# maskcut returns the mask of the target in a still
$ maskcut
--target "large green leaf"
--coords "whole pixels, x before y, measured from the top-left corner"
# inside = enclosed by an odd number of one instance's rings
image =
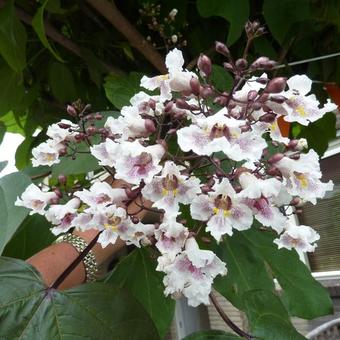
[[[129,104],[130,98],[140,90],[142,90],[140,87],[140,80],[142,76],[140,73],[132,72],[127,76],[111,75],[106,78],[104,86],[106,95],[109,100],[116,108],[120,109],[124,106]]]
[[[51,88],[53,95],[63,103],[77,100],[77,93],[74,79],[71,71],[68,67],[61,63],[54,62],[50,65],[49,70],[49,80]]]
[[[206,330],[202,331],[199,331],[191,334],[185,337],[183,340],[233,340],[242,339],[241,337],[234,335],[230,333],[227,333],[221,330]]]
[[[212,73],[210,79],[213,85],[218,89],[222,91],[227,91],[231,89],[233,83],[233,79],[231,75],[221,66],[217,65],[213,65],[212,68]]]
[[[296,340],[305,339],[301,334],[296,331],[290,320],[288,313],[278,297],[269,291],[263,290],[255,290],[246,293],[245,298],[246,314],[249,322],[252,335],[267,340]]]
[[[286,0],[282,1],[264,0],[263,7],[263,14],[270,31],[277,40],[282,43],[285,39],[287,34],[292,27],[294,23],[305,20],[310,19],[312,15],[310,8],[310,0]]]
[[[4,136],[6,132],[6,124],[5,126],[4,122],[0,121],[0,144],[2,143]]]
[[[226,277],[217,277],[215,281],[215,288],[230,301],[233,305],[242,310],[244,310],[244,293],[251,290],[258,289],[266,289],[269,291],[274,291],[274,282],[267,270],[266,265],[261,256],[255,251],[251,243],[246,239],[239,232],[235,232],[232,237],[226,237],[216,248],[217,256],[227,263],[228,273]]]
[[[240,233],[240,236],[245,238],[249,243],[250,248],[257,252],[269,266],[274,276],[278,281],[283,290],[282,295],[282,299],[291,315],[297,316],[306,319],[312,319],[324,315],[332,314],[332,302],[326,289],[318,282],[314,279],[306,265],[301,262],[296,252],[285,249],[277,249],[277,246],[273,243],[274,235],[270,232],[262,232],[253,229]]]
[[[8,162],[9,161],[0,161],[0,172],[7,166]]]
[[[162,282],[162,275],[156,271],[156,263],[155,259],[151,258],[148,250],[143,248],[141,249],[137,249],[123,259],[116,267],[110,276],[106,280],[105,282],[120,288],[126,288],[130,290],[134,296],[143,306],[154,322],[158,330],[160,337],[163,338],[167,331],[173,318],[175,305],[174,300],[164,297],[164,286]]]
[[[16,16],[14,4],[14,0],[10,0],[5,2],[5,6],[0,9],[0,53],[5,60],[12,69],[18,73],[19,73],[25,68],[26,64],[26,46],[27,38],[25,28]]]
[[[4,115],[15,108],[18,104],[24,97],[24,88],[22,84],[23,80],[21,75],[15,72],[6,64],[2,62],[0,65],[0,78],[3,83],[0,93],[0,116]]]
[[[1,220],[0,229],[0,254],[1,254],[5,246],[25,218],[28,214],[29,210],[25,208],[15,206],[14,204],[18,196],[22,194],[22,193],[31,182],[28,176],[22,173],[16,172],[18,173],[13,173],[0,178],[0,222]]]
[[[298,124],[294,124],[292,129],[293,137],[296,138],[306,138],[308,143],[309,148],[314,149],[321,157],[328,148],[329,141],[336,138],[336,117],[333,112],[329,112],[323,117],[317,121],[312,123],[307,126],[303,126]]]
[[[50,230],[51,224],[47,221],[45,217],[38,214],[35,214],[27,217],[20,226],[17,231],[11,239],[7,244],[3,252],[3,256],[5,256],[22,259],[24,260],[30,257],[49,245],[54,241],[56,237],[52,234]]]
[[[233,44],[241,35],[245,24],[248,19],[249,15],[249,0],[199,0],[197,2],[197,7],[200,15],[204,18],[214,16],[219,16],[224,18],[230,23],[230,27],[228,37],[228,44]]]
[[[77,174],[81,174],[100,169],[102,167],[98,164],[98,160],[90,154],[77,154],[77,158],[73,160],[68,157],[62,157],[60,163],[52,166],[52,175],[57,176],[61,174],[66,175]]]
[[[150,340],[159,339],[157,332],[151,320],[140,304],[131,297],[128,293],[105,284],[95,283],[82,285],[66,291],[59,291],[51,289],[47,289],[37,271],[31,266],[20,260],[3,257],[0,260],[0,317],[1,321],[0,338],[5,339],[71,339],[121,339]]]
[[[47,38],[45,33],[44,20],[44,11],[46,6],[49,1],[50,0],[45,0],[41,6],[39,8],[34,16],[32,20],[32,26],[35,31],[37,34],[44,47],[46,47],[58,61],[63,62],[63,60],[59,55],[56,50],[52,47]]]

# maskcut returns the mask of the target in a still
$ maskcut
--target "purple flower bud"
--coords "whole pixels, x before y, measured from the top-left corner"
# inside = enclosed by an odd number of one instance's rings
[[[224,43],[217,41],[215,43],[215,48],[216,52],[217,52],[227,57],[231,56],[230,55],[230,52],[228,48]]]
[[[208,77],[210,76],[212,69],[212,65],[211,61],[209,57],[203,54],[201,54],[198,59],[197,65],[203,76]]]
[[[200,83],[198,79],[194,77],[192,77],[190,81],[190,85],[192,92],[195,96],[198,96],[200,93]]]
[[[149,107],[153,110],[157,109],[156,108],[156,101],[152,99],[151,98],[148,102]]]
[[[91,126],[87,128],[86,131],[87,135],[90,136],[94,135],[97,131],[97,130],[95,126]]]
[[[269,168],[266,171],[267,174],[271,176],[279,176],[281,174],[279,170],[279,169],[274,166]]]
[[[248,100],[253,101],[254,101],[258,94],[257,91],[253,90],[249,91],[247,96],[248,98]]]
[[[64,147],[63,148],[58,151],[60,152],[58,152],[60,156],[65,156],[67,153],[67,149],[68,148]]]
[[[268,163],[273,164],[281,160],[284,156],[282,153],[279,153],[275,154],[268,159]]]
[[[171,101],[170,101],[165,105],[164,109],[164,112],[168,114],[172,112],[174,105],[175,104]]]
[[[104,119],[103,118],[103,117],[100,113],[96,113],[94,116],[95,119],[98,120]]]
[[[200,94],[203,99],[206,99],[212,96],[214,92],[213,93],[213,89],[209,86],[207,87],[205,87],[201,88]]]
[[[211,186],[207,185],[203,185],[201,188],[203,194],[204,193],[205,194],[211,191],[212,190]]]
[[[135,216],[131,216],[131,220],[133,224],[138,224],[140,222],[139,218]]]
[[[287,98],[281,95],[274,95],[276,96],[272,96],[271,95],[270,100],[276,103],[280,104],[284,103],[287,99]]]
[[[77,112],[75,108],[72,106],[71,105],[67,105],[67,110],[68,114],[74,117],[77,116]]]
[[[228,71],[234,71],[234,68],[232,64],[225,62],[223,64],[224,69]]]
[[[177,131],[177,129],[175,128],[171,129],[170,128],[167,132],[168,135],[171,135],[176,133]]]
[[[67,177],[66,176],[61,174],[61,175],[58,176],[58,183],[62,185],[65,185],[67,181]]]
[[[277,77],[270,80],[265,89],[265,92],[270,93],[280,93],[284,90],[286,86],[287,78],[283,77]]]
[[[276,114],[272,113],[267,113],[263,115],[259,118],[259,121],[263,122],[270,123],[274,122],[276,118]]]
[[[301,205],[302,204],[302,200],[298,197],[295,197],[291,200],[290,205],[297,206]]]
[[[240,70],[245,70],[247,68],[248,64],[247,60],[242,58],[238,59],[237,59],[235,63],[236,68]]]
[[[149,119],[145,119],[144,122],[145,130],[146,128],[147,132],[151,133],[151,134],[155,132],[156,130],[155,124],[154,124],[153,120]]]
[[[298,144],[298,140],[294,140],[296,139],[292,140],[288,143],[287,147],[291,149],[295,149]]]
[[[55,197],[50,200],[50,204],[58,204],[60,199],[58,198],[60,197]]]
[[[63,196],[63,195],[59,188],[56,188],[52,191],[59,197],[57,198],[62,198]]]
[[[75,140],[78,142],[80,142],[85,139],[85,134],[81,132],[75,135]]]
[[[256,111],[261,109],[262,108],[262,104],[259,102],[255,102],[251,104],[251,107]]]
[[[181,99],[177,99],[176,102],[176,107],[180,108],[181,109],[189,110],[190,108],[190,104],[188,104],[185,100],[180,98]]]

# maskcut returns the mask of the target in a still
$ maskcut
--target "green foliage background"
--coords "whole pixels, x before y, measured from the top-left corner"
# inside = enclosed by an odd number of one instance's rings
[[[2,0],[0,4],[0,78],[2,82],[0,94],[0,143],[6,131],[20,133],[26,138],[16,152],[16,165],[20,172],[0,178],[0,249],[6,257],[0,258],[0,338],[7,339],[42,337],[48,339],[56,337],[62,339],[85,338],[158,339],[164,337],[173,317],[174,302],[163,296],[162,277],[155,270],[155,255],[145,250],[135,250],[123,259],[104,282],[84,286],[63,292],[46,290],[38,274],[28,264],[11,258],[25,259],[54,241],[46,221],[36,216],[29,216],[26,209],[13,206],[15,199],[31,181],[37,183],[43,179],[38,176],[51,170],[45,167],[31,168],[30,150],[43,141],[47,125],[67,117],[65,105],[79,98],[91,104],[95,111],[119,110],[137,90],[142,74],[159,74],[152,64],[87,1],[48,0],[44,1]],[[114,2],[121,12],[146,39],[149,35],[159,54],[164,57],[167,51],[162,38],[148,27],[148,20],[140,15],[139,9],[155,4],[160,6],[158,20],[163,20],[174,7],[178,9],[176,20],[165,28],[166,37],[181,32],[180,42],[186,40],[187,44],[182,49],[188,64],[202,52],[208,54],[214,62],[214,82],[219,89],[230,86],[230,79],[219,65],[223,60],[213,50],[214,41],[219,40],[228,44],[234,56],[240,56],[245,45],[244,24],[248,19],[260,21],[267,28],[267,34],[255,41],[250,50],[250,61],[263,55],[284,63],[337,52],[340,35],[340,2],[336,0],[265,0],[261,1],[241,0],[127,0]],[[272,242],[273,235],[254,232],[250,230],[229,237],[215,250],[229,268],[228,276],[217,280],[215,288],[247,315],[252,334],[264,339],[303,339],[291,325],[290,315],[310,319],[332,312],[331,302],[324,288],[316,282],[294,252],[276,249]],[[340,84],[340,57],[280,69],[275,74],[287,76],[298,73],[305,73],[316,82],[313,90],[322,102],[328,96],[323,88],[325,82]],[[335,116],[331,113],[306,128],[294,123],[291,133],[295,137],[305,137],[320,155],[326,150],[329,140],[335,137]],[[69,186],[76,182],[86,185],[85,172],[98,170],[98,166],[91,156],[83,155],[74,162],[68,159],[53,167],[50,183],[56,183],[56,177],[61,173],[69,175]],[[238,337],[223,332],[212,331],[193,334],[186,339],[234,339]],[[51,32],[56,32],[77,47],[70,50],[65,43],[59,44]],[[274,290],[273,278],[277,279],[283,289],[280,295]],[[31,136],[38,127],[42,131],[35,137]],[[0,169],[7,165],[1,162]]]

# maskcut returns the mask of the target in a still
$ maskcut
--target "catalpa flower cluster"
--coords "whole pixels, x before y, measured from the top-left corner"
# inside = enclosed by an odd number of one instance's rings
[[[93,180],[89,187],[62,194],[58,191],[45,191],[32,183],[15,204],[30,208],[32,213],[42,214],[53,225],[52,232],[58,234],[67,232],[72,228],[81,230],[96,229],[101,233],[98,241],[104,247],[120,239],[137,247],[148,246],[157,248],[159,254],[157,270],[164,273],[165,294],[175,297],[186,296],[190,305],[208,304],[214,277],[227,274],[226,264],[220,260],[210,246],[232,236],[234,232],[255,228],[254,220],[262,225],[258,232],[268,229],[277,235],[274,241],[278,248],[296,249],[300,256],[315,249],[319,235],[310,226],[296,226],[290,223],[287,212],[307,201],[314,203],[333,187],[332,182],[322,183],[318,154],[309,148],[305,139],[293,140],[281,134],[279,120],[307,125],[322,117],[325,113],[337,109],[329,100],[323,107],[314,95],[310,94],[312,82],[306,75],[296,75],[288,79],[280,77],[270,79],[267,73],[276,63],[263,56],[249,65],[245,59],[233,60],[227,47],[217,42],[215,50],[226,58],[224,69],[235,77],[233,86],[225,91],[218,90],[212,82],[212,62],[207,56],[201,55],[198,60],[196,73],[185,69],[182,52],[176,49],[169,52],[166,58],[168,74],[141,78],[142,90],[132,97],[128,106],[123,107],[118,117],[109,116],[100,128],[95,122],[104,120],[102,115],[89,113],[90,108],[77,103],[67,108],[73,121],[64,120],[51,126],[46,133],[50,139],[33,149],[33,166],[57,164],[60,156],[77,158],[77,149],[84,153],[84,145],[112,179],[120,180],[121,188],[113,188],[105,181]],[[136,216],[144,209],[153,212],[154,223],[145,223]],[[141,209],[128,209],[132,202]]]

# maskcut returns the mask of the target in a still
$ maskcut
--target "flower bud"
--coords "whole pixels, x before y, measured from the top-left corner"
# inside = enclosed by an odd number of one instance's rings
[[[281,174],[279,170],[279,169],[274,166],[271,167],[266,170],[266,173],[271,176],[280,176]]]
[[[58,176],[58,183],[62,185],[65,185],[67,181],[67,177],[64,175],[62,174]]]
[[[81,132],[77,134],[76,133],[75,138],[76,142],[80,142],[85,139],[85,134]]]
[[[240,127],[242,133],[245,132],[249,131],[251,129],[250,125],[244,125]]]
[[[295,197],[291,200],[290,205],[297,206],[301,206],[303,201],[298,197]]]
[[[156,130],[155,124],[154,124],[153,120],[149,119],[145,119],[144,122],[145,129],[150,133],[154,133]]]
[[[224,43],[217,41],[215,43],[215,48],[216,52],[217,52],[227,57],[231,56],[230,55],[230,52],[228,48]]]
[[[200,93],[200,83],[198,79],[194,77],[192,77],[190,81],[190,87],[192,91],[192,93],[196,96],[198,96]]]
[[[71,126],[68,124],[62,123],[58,123],[58,126],[63,129],[69,129]]]
[[[287,146],[287,148],[294,149],[295,149],[298,144],[298,140],[294,139],[292,141],[291,139]]]
[[[168,135],[172,135],[176,133],[177,131],[177,129],[175,128],[171,129],[170,128],[167,132]]]
[[[247,60],[243,58],[239,58],[241,59],[237,59],[235,63],[236,68],[240,70],[245,70],[247,68],[248,64]]]
[[[247,96],[248,100],[253,101],[254,101],[258,94],[257,91],[253,90],[252,90],[250,91],[249,91]]]
[[[251,104],[252,109],[256,111],[261,109],[262,108],[262,104],[259,102],[255,102]]]
[[[188,104],[185,100],[180,98],[181,99],[177,99],[176,102],[176,107],[181,109],[190,110],[190,104]]]
[[[133,224],[138,224],[140,222],[139,218],[135,216],[131,216],[131,220]]]
[[[207,238],[209,237],[202,236],[201,239],[202,242],[206,244],[210,244],[211,243],[211,239]]]
[[[175,104],[171,101],[170,101],[165,105],[164,109],[164,113],[167,113],[168,114],[172,112],[174,105]]]
[[[271,95],[270,100],[276,103],[280,104],[284,103],[287,99],[287,98],[281,95],[275,95],[277,96],[272,96]]]
[[[280,93],[284,90],[286,86],[287,78],[283,77],[277,77],[270,80],[265,89],[265,92],[270,93]]]
[[[62,198],[63,196],[63,195],[59,188],[55,188],[53,191],[57,196],[58,198]]]
[[[273,68],[277,63],[273,61],[266,57],[260,57],[254,61],[251,65],[250,68],[253,69],[264,69],[269,70]]]
[[[214,92],[213,93],[213,89],[209,86],[207,87],[203,87],[200,92],[202,98],[205,99],[206,99],[212,96]]]
[[[230,72],[230,71],[234,71],[234,68],[232,64],[225,62],[223,64],[224,69]]]
[[[156,101],[154,99],[150,99],[148,102],[148,106],[153,110],[157,109],[156,108]]]
[[[86,131],[87,135],[90,136],[94,135],[97,131],[96,127],[92,126],[91,126],[87,128]]]
[[[98,120],[104,119],[103,118],[103,117],[100,113],[96,113],[94,116],[95,119]]]
[[[282,153],[278,153],[272,156],[268,159],[268,163],[273,164],[281,160],[284,156]]]
[[[203,54],[202,53],[198,59],[197,65],[203,76],[208,77],[210,76],[212,69],[212,65],[211,61],[209,57]]]
[[[133,199],[138,195],[139,190],[133,190],[129,187],[126,187],[125,190],[125,192],[128,198],[132,200]]]
[[[60,199],[59,197],[55,197],[51,199],[49,203],[52,204],[58,204]]]
[[[212,190],[211,186],[207,185],[203,185],[201,188],[203,194],[204,193],[205,194],[211,191]]]
[[[77,116],[77,112],[75,108],[73,106],[69,105],[67,105],[67,109],[66,109],[68,114],[74,117]]]
[[[213,102],[219,105],[224,106],[227,104],[228,98],[225,96],[219,96],[215,98]]]
[[[263,122],[270,123],[274,122],[276,118],[276,114],[272,113],[267,113],[263,115],[259,118],[259,121]]]
[[[59,153],[59,156],[65,156],[67,153],[67,149],[68,148],[64,147],[60,149],[58,153]]]

